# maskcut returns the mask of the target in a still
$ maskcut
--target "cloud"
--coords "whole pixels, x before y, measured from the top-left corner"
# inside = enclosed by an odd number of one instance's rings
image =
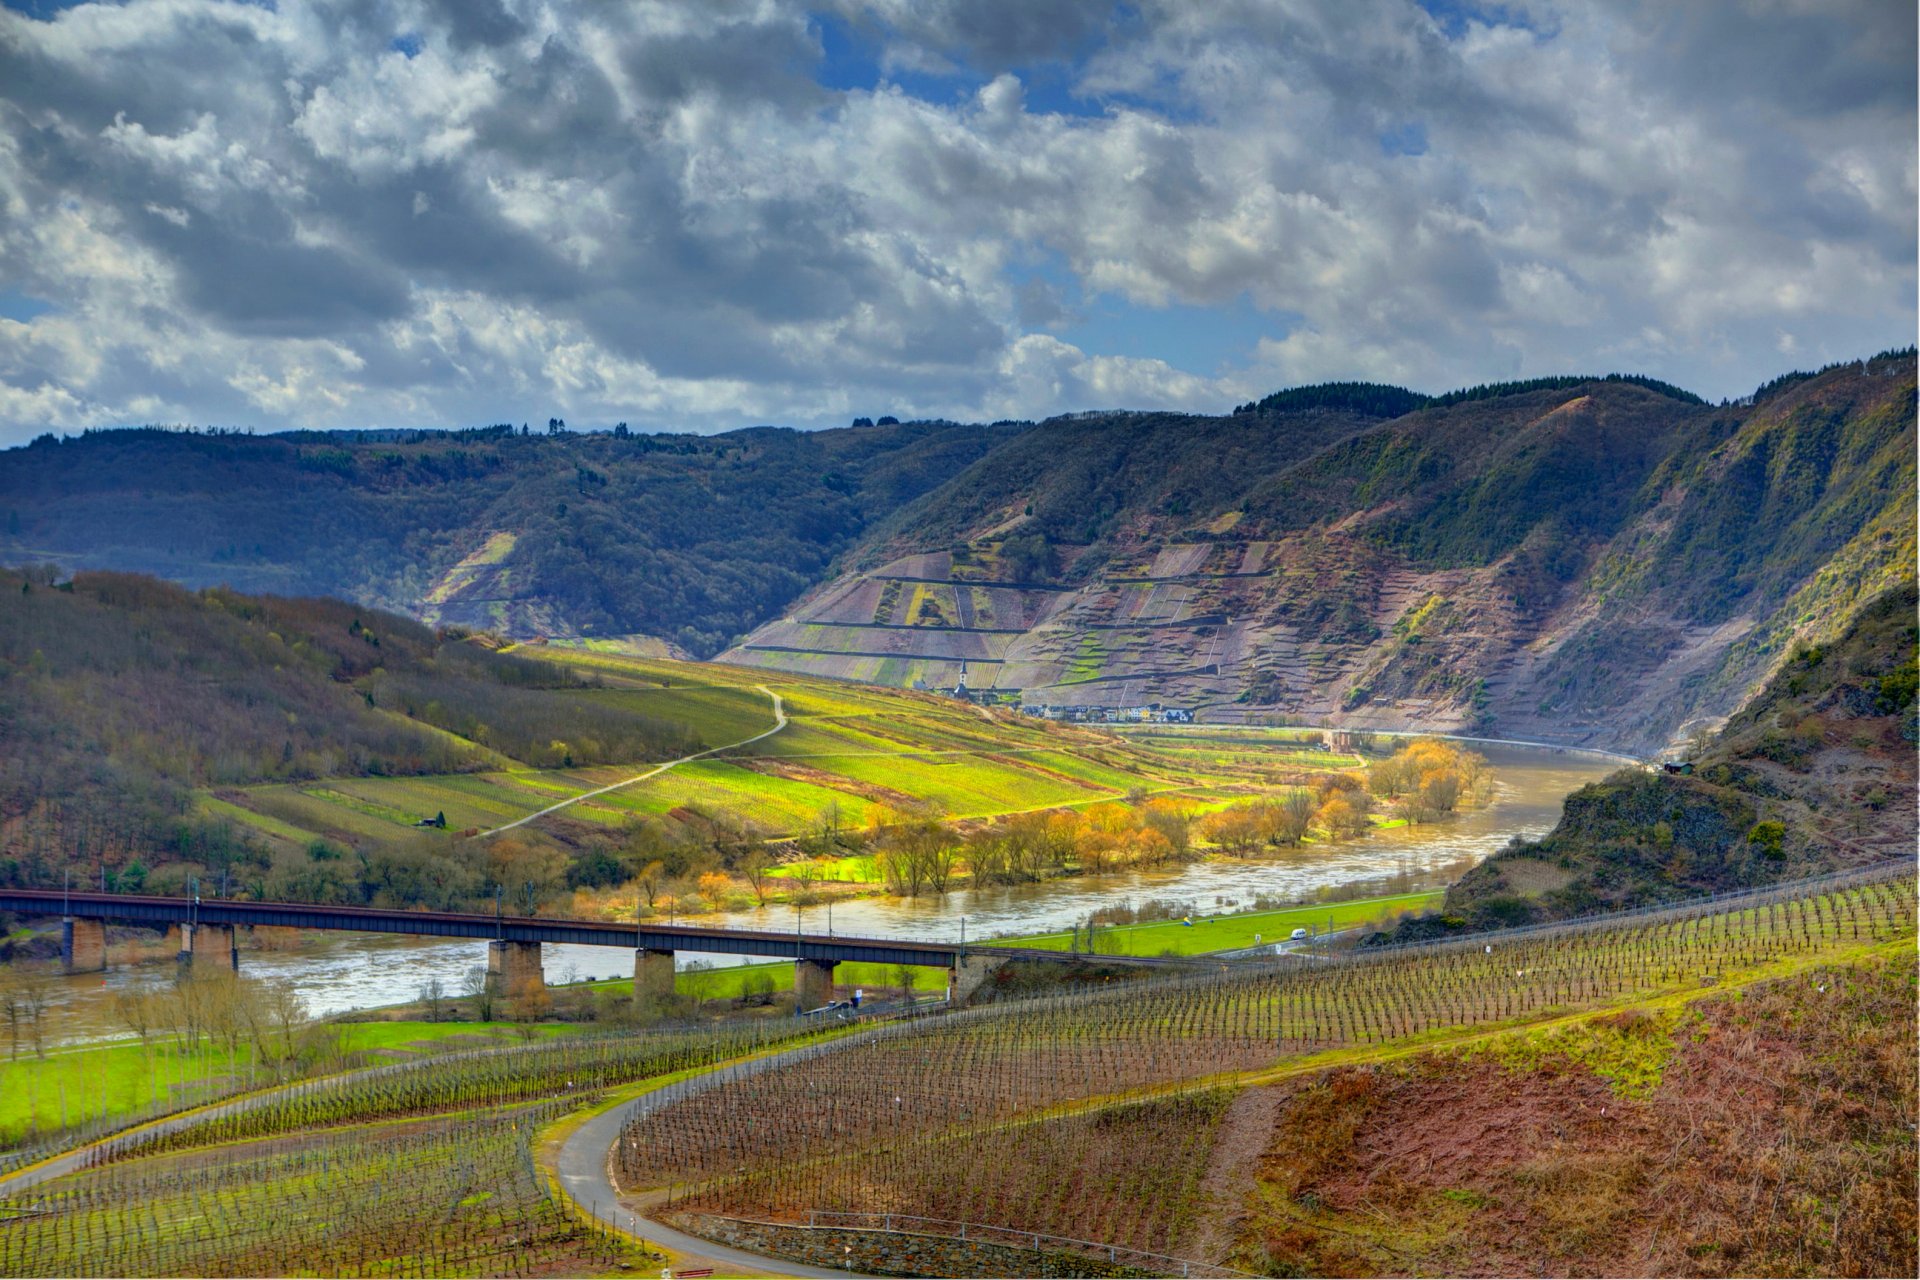
[[[1609,368],[1653,373],[1711,395],[1739,395],[1781,367],[1863,354],[1912,337],[1916,227],[1914,13],[1872,0],[1542,1],[1435,17],[1410,0],[901,3],[897,0],[707,0],[613,6],[582,0],[132,0],[67,8],[46,21],[0,10],[0,291],[48,304],[25,322],[0,321],[0,444],[44,430],[156,419],[280,426],[444,425],[550,416],[705,430],[764,420],[818,426],[861,412],[1027,418],[1092,405],[1216,409],[1293,381],[1387,377],[1431,391],[1490,378]],[[1220,344],[1201,372],[1071,332],[1096,306],[1106,326],[1175,313]],[[828,43],[842,29],[884,50],[873,88],[825,88]]]

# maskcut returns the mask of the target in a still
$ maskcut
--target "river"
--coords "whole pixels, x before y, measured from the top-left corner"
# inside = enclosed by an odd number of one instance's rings
[[[1395,879],[1395,887],[1437,887],[1517,836],[1536,838],[1554,826],[1566,794],[1619,768],[1620,760],[1522,747],[1476,745],[1492,766],[1496,786],[1489,804],[1431,825],[1380,830],[1361,840],[1249,860],[1206,861],[1175,868],[1060,879],[1036,885],[954,890],[943,897],[850,899],[797,912],[787,905],[694,917],[702,925],[847,934],[951,940],[1063,931],[1103,905],[1177,900],[1206,915],[1249,909],[1259,901],[1306,899],[1326,888]],[[250,977],[292,979],[314,1015],[335,1014],[413,1000],[436,977],[449,995],[457,993],[470,970],[485,963],[485,943],[469,941],[417,941],[384,935],[308,934],[296,950],[242,950],[241,970]],[[170,982],[174,966],[165,961],[61,979],[52,1018],[58,1040],[69,1041],[125,1033],[112,1019],[111,996],[117,990]],[[632,951],[623,948],[555,945],[544,950],[547,982],[632,976]],[[741,958],[681,952],[679,966],[737,964]]]

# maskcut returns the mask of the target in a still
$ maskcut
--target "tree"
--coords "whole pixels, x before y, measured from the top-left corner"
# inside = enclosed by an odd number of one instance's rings
[[[775,864],[772,855],[762,843],[747,851],[738,861],[739,871],[747,880],[759,905],[764,906],[770,886],[769,873]]]
[[[152,997],[146,991],[123,988],[114,992],[111,1003],[116,1019],[138,1037],[144,1047],[147,1043],[155,1021]]]
[[[443,1007],[446,993],[443,980],[436,976],[431,978],[420,988],[420,1000],[428,1006],[429,1021],[438,1023],[442,1019]]]
[[[665,865],[661,860],[656,859],[646,863],[635,877],[635,882],[645,899],[649,912],[654,909],[667,880]]]
[[[482,966],[474,966],[467,971],[462,980],[462,994],[473,1000],[477,1020],[483,1022],[493,1021],[495,991],[486,968]]]

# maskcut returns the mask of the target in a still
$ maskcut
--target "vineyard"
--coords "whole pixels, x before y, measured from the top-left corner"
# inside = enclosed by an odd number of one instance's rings
[[[863,1035],[857,1045],[803,1055],[766,1070],[725,1069],[698,1091],[634,1118],[616,1150],[615,1169],[624,1188],[666,1187],[673,1203],[695,1212],[790,1220],[812,1211],[900,1212],[1088,1239],[1170,1253],[1191,1219],[1217,1124],[1239,1084],[1325,1051],[1434,1040],[1449,1031],[1522,1025],[1632,1001],[1692,993],[1767,970],[1910,936],[1916,927],[1913,881],[1884,872],[1815,888],[1661,912],[1605,926],[1543,930],[1321,963],[1305,962],[976,1011]]]
[[[0,1273],[12,1275],[295,1275],[383,1276],[607,1271],[643,1260],[627,1242],[568,1213],[549,1195],[534,1165],[529,1139],[538,1126],[577,1104],[563,1100],[399,1125],[341,1130],[95,1170],[0,1203]]]
[[[1472,1034],[1738,984],[1912,937],[1916,910],[1911,874],[1886,870],[1608,921],[1489,935],[1449,944],[1223,967],[1216,973],[862,1027],[836,1037],[789,1019],[726,1031],[581,1036],[382,1066],[265,1090],[147,1126],[90,1149],[76,1169],[0,1195],[0,1274],[187,1275],[323,1273],[361,1276],[600,1273],[653,1265],[629,1237],[610,1232],[559,1196],[535,1160],[536,1130],[621,1086],[662,1079],[680,1082],[633,1105],[613,1151],[614,1172],[627,1192],[665,1193],[670,1211],[799,1223],[813,1216],[889,1214],[1037,1233],[1174,1258],[1213,1253],[1224,1158],[1259,1131],[1259,1083],[1382,1046],[1445,1045]]]
[[[535,1130],[620,1084],[697,1069],[815,1033],[785,1022],[724,1033],[697,1032],[578,1037],[386,1066],[271,1090],[134,1131],[92,1149],[82,1170],[0,1198],[0,1275],[530,1275],[612,1271],[646,1261],[630,1241],[602,1230],[555,1199],[535,1166],[530,1146]]]

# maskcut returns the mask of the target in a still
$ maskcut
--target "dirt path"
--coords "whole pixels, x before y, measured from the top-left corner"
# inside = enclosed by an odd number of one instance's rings
[[[1223,1264],[1246,1212],[1246,1203],[1256,1170],[1272,1139],[1283,1096],[1279,1089],[1250,1088],[1240,1091],[1220,1123],[1214,1145],[1199,1190],[1206,1208],[1197,1227],[1176,1243],[1176,1255]]]
[[[578,803],[650,779],[679,765],[752,744],[769,737],[785,728],[788,723],[782,698],[764,685],[755,685],[771,699],[776,722],[772,728],[743,740],[718,746],[658,765],[641,774],[601,787],[584,792],[503,825],[481,833],[480,838],[489,837],[520,826]]]

